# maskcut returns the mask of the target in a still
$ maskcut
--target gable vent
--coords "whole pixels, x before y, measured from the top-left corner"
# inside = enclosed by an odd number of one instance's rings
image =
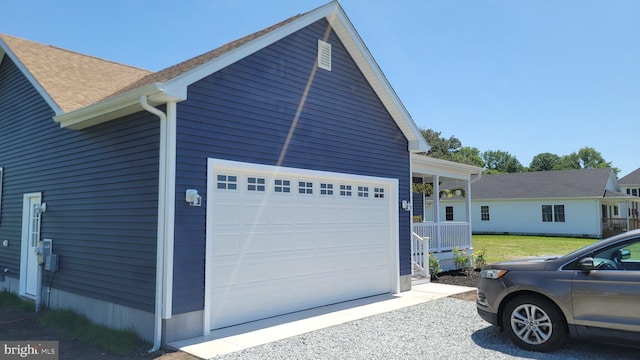
[[[318,67],[326,70],[331,71],[331,44],[318,39]]]

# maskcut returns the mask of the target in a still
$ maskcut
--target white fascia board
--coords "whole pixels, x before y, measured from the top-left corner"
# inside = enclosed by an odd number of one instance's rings
[[[226,67],[235,63],[252,54],[321,19],[332,13],[337,6],[337,3],[330,3],[304,15],[288,24],[267,33],[243,45],[229,51],[193,69],[166,81],[166,86],[171,86],[186,87]]]
[[[26,78],[50,107],[54,111],[55,115],[59,115],[63,113],[63,111],[55,101],[51,97],[29,71],[22,63],[19,58],[15,55],[4,41],[0,38],[0,63],[4,56],[8,56]]]
[[[430,148],[420,131],[418,127],[402,103],[386,77],[380,68],[341,7],[336,3],[335,11],[328,18],[330,24],[338,36],[385,106],[409,142],[409,151],[414,152],[427,152]]]
[[[411,161],[413,174],[436,175],[458,179],[467,179],[472,175],[480,175],[483,171],[483,169],[475,166],[434,158],[419,154],[411,154]]]
[[[54,117],[54,121],[59,123],[61,128],[82,129],[95,125],[143,110],[139,102],[140,96],[148,96],[150,104],[154,106],[171,101],[181,101],[186,99],[186,89],[178,89],[174,87],[169,89],[165,89],[162,83],[153,83],[140,88],[135,89],[120,95],[112,97],[89,106],[67,113],[59,115]]]

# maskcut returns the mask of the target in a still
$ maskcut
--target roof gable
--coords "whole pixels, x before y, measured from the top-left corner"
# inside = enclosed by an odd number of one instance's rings
[[[52,46],[41,44],[11,36],[0,34],[0,45],[4,51],[38,89],[49,102],[57,113],[76,110],[102,100],[124,86],[150,73],[148,71],[85,55]]]
[[[502,174],[485,174],[476,182],[472,184],[472,192],[474,200],[483,199],[527,199],[550,198],[579,198],[596,197],[601,198],[605,196],[605,191],[616,191],[616,189],[611,189],[613,170],[609,168],[601,168],[599,169],[585,169],[550,171],[529,172]]]
[[[619,180],[619,184],[625,186],[640,185],[640,168],[637,169]]]
[[[429,147],[424,139],[415,123],[378,66],[337,1],[334,1],[307,13],[295,16],[268,28],[227,44],[219,48],[130,83],[118,89],[110,97],[88,107],[68,114],[59,115],[54,119],[64,127],[79,129],[112,119],[123,114],[142,110],[137,103],[140,96],[148,96],[152,104],[157,105],[167,100],[176,101],[185,100],[187,95],[186,87],[191,84],[253,53],[325,17],[330,25],[372,87],[383,104],[407,139],[411,151],[427,151]]]

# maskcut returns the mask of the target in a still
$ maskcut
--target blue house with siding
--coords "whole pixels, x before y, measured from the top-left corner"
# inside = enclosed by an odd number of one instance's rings
[[[0,288],[34,300],[37,306],[75,309],[96,322],[115,328],[132,328],[157,347],[166,342],[207,334],[214,329],[300,310],[383,293],[397,293],[411,288],[411,210],[402,201],[411,199],[411,154],[426,151],[429,147],[338,3],[333,2],[156,73],[0,34]]]

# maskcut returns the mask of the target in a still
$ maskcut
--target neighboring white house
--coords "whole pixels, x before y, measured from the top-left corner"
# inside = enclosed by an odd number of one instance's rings
[[[639,227],[637,211],[640,198],[623,192],[614,171],[608,168],[498,174],[485,174],[471,185],[471,213],[472,233],[477,234],[521,234],[602,238]],[[440,217],[446,221],[458,221],[465,216],[465,199],[458,196],[440,200]],[[636,171],[630,175],[637,173],[635,185],[636,192],[640,186],[640,172]],[[451,183],[441,185],[451,187]]]

